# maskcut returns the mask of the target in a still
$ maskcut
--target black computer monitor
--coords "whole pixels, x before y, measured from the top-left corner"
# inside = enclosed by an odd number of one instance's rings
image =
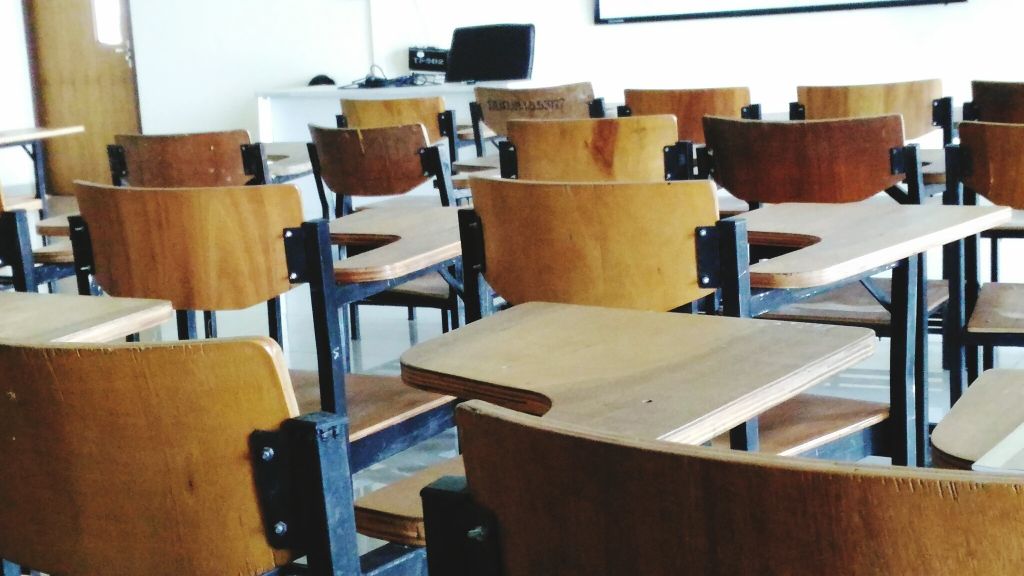
[[[491,25],[459,28],[454,31],[448,59],[446,82],[505,80],[516,80],[531,78],[534,41],[534,26],[530,24],[499,24]]]

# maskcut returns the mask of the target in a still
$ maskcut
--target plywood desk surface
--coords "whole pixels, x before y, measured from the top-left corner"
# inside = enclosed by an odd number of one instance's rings
[[[496,154],[477,157],[457,161],[453,163],[453,168],[459,172],[476,172],[496,169],[500,168],[500,157]]]
[[[34,293],[0,292],[0,340],[27,342],[104,342],[124,337],[130,334],[154,327],[172,318],[173,311],[169,302],[158,300]]]
[[[793,247],[799,250],[751,265],[751,286],[761,288],[809,288],[840,281],[983,231],[1009,221],[1011,214],[1010,208],[990,206],[903,205],[869,200],[851,204],[782,204],[769,206],[740,215],[746,220],[750,244]]]
[[[0,147],[26,144],[37,141],[51,138],[76,134],[84,132],[84,126],[70,126],[57,128],[43,127],[36,127],[8,130],[0,130]]]
[[[462,255],[457,215],[458,209],[454,207],[413,207],[393,206],[364,210],[330,221],[331,240],[337,244],[379,247],[339,261],[334,264],[335,281],[339,283],[354,283],[395,279]]]
[[[867,329],[529,302],[502,312],[409,349],[401,358],[402,380],[414,387],[464,398],[485,400],[517,410],[630,437],[700,444],[712,438],[869,356],[875,348],[873,333]]]

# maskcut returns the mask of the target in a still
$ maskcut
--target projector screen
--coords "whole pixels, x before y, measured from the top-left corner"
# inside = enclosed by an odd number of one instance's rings
[[[797,12],[907,6],[931,4],[947,4],[953,2],[963,2],[967,0],[742,0],[595,0],[595,22],[601,24],[718,17],[760,15]]]

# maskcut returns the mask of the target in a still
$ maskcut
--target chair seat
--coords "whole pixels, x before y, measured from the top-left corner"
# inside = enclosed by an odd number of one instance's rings
[[[1024,333],[1024,315],[1021,311],[1024,300],[1024,284],[1006,283],[988,283],[982,286],[967,328],[969,333],[982,334],[993,334]]]
[[[474,132],[472,125],[459,125],[456,129],[457,140],[467,140],[472,141],[475,139]],[[498,135],[485,125],[481,125],[481,138],[484,139],[494,138]]]
[[[980,458],[1024,422],[1024,370],[995,369],[986,371],[971,385],[943,419],[937,424],[931,436],[933,461],[942,467],[970,469],[971,465]]]
[[[785,456],[797,456],[873,426],[887,419],[889,415],[889,405],[856,400],[812,394],[801,394],[761,414],[758,419],[760,452]],[[725,434],[712,440],[713,447],[729,448],[729,435]]]
[[[454,401],[453,397],[424,392],[404,385],[398,377],[376,376],[357,374],[347,374],[345,378],[346,398],[349,421],[349,441],[354,442],[394,425]],[[301,414],[320,411],[319,379],[316,371],[289,371]]]
[[[925,184],[941,184],[946,182],[945,149],[919,149],[919,158],[922,163],[922,175]]]
[[[36,230],[39,235],[46,236],[69,236],[70,233],[68,220],[69,214],[63,214],[40,219],[36,225]]]
[[[883,331],[889,327],[891,316],[860,283],[855,283],[784,307],[759,317],[770,319],[801,322],[807,322],[865,327]],[[948,282],[941,280],[931,280],[927,282],[928,291],[927,309],[930,316],[949,299]],[[891,297],[892,291],[891,279],[883,278],[873,280],[879,290]]]
[[[464,462],[460,456],[442,462],[403,479],[383,487],[356,500],[355,505],[355,515],[357,531],[366,536],[405,545],[422,547],[426,545],[420,490],[440,478],[446,476],[465,476]]]
[[[70,241],[64,240],[51,243],[33,250],[33,257],[36,263],[45,264],[73,264],[74,260],[72,246]]]

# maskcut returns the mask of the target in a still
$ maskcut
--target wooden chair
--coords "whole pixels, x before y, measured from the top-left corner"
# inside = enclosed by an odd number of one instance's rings
[[[716,181],[734,195],[756,206],[761,202],[813,202],[836,203],[865,201],[883,190],[902,203],[920,203],[924,184],[917,169],[916,147],[905,147],[900,116],[890,115],[883,117],[779,123],[705,117],[704,128],[713,161],[712,174]],[[866,278],[823,294],[813,296],[763,316],[772,319],[869,327],[882,337],[891,335],[891,315],[881,302],[888,303],[893,292],[890,280]],[[918,282],[917,290],[923,301],[918,313],[921,319],[942,312],[949,297],[948,285],[942,281]],[[918,382],[925,382],[927,361],[926,326],[918,330],[916,346]],[[922,278],[927,278],[922,258],[918,265]],[[904,180],[909,184],[906,192],[895,187]]]
[[[445,478],[425,491],[429,572],[438,575],[471,574],[662,574],[693,573],[745,575],[766,574],[916,574],[935,573],[1010,574],[1024,570],[1024,550],[1017,544],[1024,533],[1024,488],[1019,479],[960,472],[856,466],[748,454],[610,436],[474,401],[460,406],[457,416],[466,466],[466,478]]]
[[[293,185],[242,186],[214,188],[131,188],[78,183],[76,189],[83,216],[72,225],[80,292],[89,293],[89,273],[105,292],[112,295],[169,300],[178,312],[180,339],[193,339],[196,335],[195,323],[185,318],[190,310],[239,310],[265,303],[268,307],[269,335],[282,343],[280,296],[292,288],[284,246],[285,229],[297,227],[303,222],[299,191]],[[330,359],[320,358],[321,371],[292,371],[292,375],[302,412],[314,411],[322,405],[322,394],[339,382],[345,395],[339,411],[349,414],[353,458],[368,465],[413,442],[403,439],[407,427],[417,429],[416,416],[450,413],[450,399],[413,390],[393,378],[334,373]],[[375,434],[386,432],[396,437],[387,452],[373,446]],[[443,417],[430,424],[442,431]]]
[[[108,148],[113,185],[129,185],[135,187],[168,187],[187,186],[194,187],[239,186],[251,183],[259,184],[266,183],[265,166],[257,147],[256,159],[263,171],[259,173],[246,165],[246,151],[252,146],[248,132],[243,129],[220,132],[160,135],[123,134],[115,136],[115,143]]]
[[[507,125],[508,140],[500,145],[502,177],[529,180],[547,180],[571,182],[656,181],[676,178],[672,173],[671,150],[676,142],[677,130],[675,117],[668,115],[655,115],[618,118],[561,120],[510,120]]]
[[[549,87],[511,89],[507,88],[478,87],[474,89],[475,101],[470,103],[470,108],[474,139],[478,158],[484,155],[483,140],[496,136],[503,137],[507,135],[507,125],[510,120],[521,119],[570,119],[599,118],[604,116],[603,99],[595,99],[592,85],[587,82]]]
[[[457,144],[454,111],[446,110],[444,98],[438,97],[379,100],[357,100],[341,99],[342,114],[337,116],[337,127],[366,129],[421,124],[427,132],[428,142],[435,144],[443,139],[447,141],[450,161],[454,163],[457,159]]]
[[[619,116],[671,114],[676,117],[678,132],[677,140],[701,144],[705,142],[702,119],[706,115],[725,117],[756,119],[760,118],[760,106],[751,104],[749,88],[743,87],[730,88],[650,90],[638,89],[626,89],[624,95],[626,104],[618,108]]]
[[[1024,209],[1024,124],[1006,124],[983,122],[964,122],[960,124],[960,145],[948,147],[947,165],[953,164],[950,168],[950,189],[962,193],[963,203],[975,204],[979,194],[995,204],[1009,206],[1016,211]],[[970,346],[967,362],[967,382],[971,382],[979,375],[975,345],[987,346],[984,362],[986,368],[992,367],[995,359],[990,347],[1006,345],[1011,346],[1024,346],[1024,326],[1019,317],[1018,308],[1024,300],[1024,285],[992,281],[979,288],[977,278],[968,276],[966,297],[968,322],[964,338]],[[977,241],[969,240],[966,244],[967,269],[975,269],[978,260]],[[1021,231],[1010,225],[1000,230],[997,237],[1022,237]]]
[[[954,135],[952,101],[951,97],[943,97],[941,79],[925,80],[880,84],[841,86],[801,86],[797,88],[798,102],[790,104],[790,119],[795,120],[809,120],[870,117],[898,114],[903,117],[905,138],[913,141],[931,133],[936,127],[941,129],[943,146],[952,143]],[[941,184],[945,182],[944,158],[941,149],[925,148],[919,152],[924,169],[924,184]]]
[[[410,125],[360,129],[335,129],[310,126],[312,141],[309,148],[316,182],[325,218],[329,218],[326,188],[336,194],[335,217],[342,217],[351,212],[351,198],[356,197],[401,196],[433,179],[440,196],[439,205],[453,205],[460,199],[451,183],[451,172],[448,156],[438,146],[431,146],[423,123]],[[364,300],[359,304],[400,306],[409,308],[409,320],[414,319],[414,307],[436,308],[441,311],[443,332],[459,325],[457,295],[449,284],[438,274],[430,274]],[[359,339],[358,304],[351,304],[350,311],[353,339]]]
[[[974,121],[1019,124],[1024,124],[1024,83],[972,81],[972,101],[964,103],[963,120]],[[1024,214],[1015,213],[1011,222],[983,233],[982,237],[990,239],[990,281],[999,282],[999,241],[1004,238],[1024,238]],[[985,360],[985,368],[991,368],[994,362],[993,355],[990,347],[986,347]]]
[[[311,573],[374,574],[386,555],[391,561],[408,550],[393,546],[363,558],[365,572],[360,571],[352,512],[352,494],[343,415],[318,413],[301,416],[279,346],[266,338],[181,343],[100,345],[0,345],[0,372],[20,375],[5,384],[7,400],[0,405],[0,456],[6,464],[0,478],[0,552],[5,574],[21,574],[21,565],[52,574],[280,574],[298,570],[291,561],[306,554]],[[405,561],[423,563],[422,551],[412,551]]]

